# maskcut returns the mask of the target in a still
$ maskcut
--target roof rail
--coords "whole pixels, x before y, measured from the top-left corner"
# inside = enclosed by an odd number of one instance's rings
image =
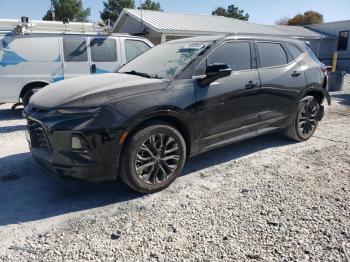
[[[18,20],[14,19],[0,19],[0,31],[13,31],[19,34],[34,32],[44,32],[42,31],[51,32],[63,32],[63,33],[67,32],[88,33],[106,33],[111,34],[111,28],[110,23],[103,27],[95,23],[70,22],[66,18],[64,22],[52,21],[33,21],[28,17],[22,17]]]

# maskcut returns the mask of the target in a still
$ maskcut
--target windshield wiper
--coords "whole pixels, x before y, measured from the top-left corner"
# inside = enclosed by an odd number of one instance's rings
[[[135,75],[147,78],[150,78],[163,79],[157,75],[154,75],[154,76],[147,73],[135,71],[136,70],[133,70],[128,72],[124,72],[122,73],[133,75]]]

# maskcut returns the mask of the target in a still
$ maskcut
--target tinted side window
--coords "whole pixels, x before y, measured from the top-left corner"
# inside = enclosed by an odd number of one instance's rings
[[[126,58],[127,62],[131,61],[132,60],[141,54],[150,49],[150,46],[149,46],[145,43],[143,41],[135,40],[125,40],[125,46]]]
[[[86,38],[84,37],[64,37],[63,40],[64,57],[66,62],[79,62],[88,61],[87,55],[87,51]]]
[[[286,43],[286,46],[292,55],[294,59],[295,59],[303,53],[299,48],[292,44]]]
[[[272,43],[258,42],[257,45],[260,58],[261,66],[262,67],[269,67],[283,65],[288,63],[287,55],[281,44],[277,43]]]
[[[217,49],[208,57],[207,62],[208,65],[216,63],[224,63],[230,65],[233,71],[235,71],[251,69],[251,55],[250,46],[249,42],[230,42],[222,45]]]
[[[111,39],[103,38],[94,38],[90,41],[91,59],[94,62],[113,62],[117,61],[117,53],[116,40],[112,38]]]

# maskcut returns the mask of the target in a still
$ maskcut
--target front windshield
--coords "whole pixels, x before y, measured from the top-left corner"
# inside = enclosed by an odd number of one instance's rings
[[[205,42],[195,42],[181,43],[167,43],[159,45],[153,48],[139,56],[118,70],[119,73],[131,73],[145,76],[149,77],[169,79],[173,78],[187,66],[198,54],[204,50],[209,43]]]

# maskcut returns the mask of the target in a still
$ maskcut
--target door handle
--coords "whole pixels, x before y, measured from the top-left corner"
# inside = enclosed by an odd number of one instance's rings
[[[253,81],[250,81],[245,85],[246,89],[252,89],[257,87],[258,86],[257,82]]]
[[[96,72],[96,64],[92,64],[91,67],[91,73],[95,74]]]
[[[301,72],[297,71],[295,71],[290,75],[293,77],[297,77],[301,75]]]

